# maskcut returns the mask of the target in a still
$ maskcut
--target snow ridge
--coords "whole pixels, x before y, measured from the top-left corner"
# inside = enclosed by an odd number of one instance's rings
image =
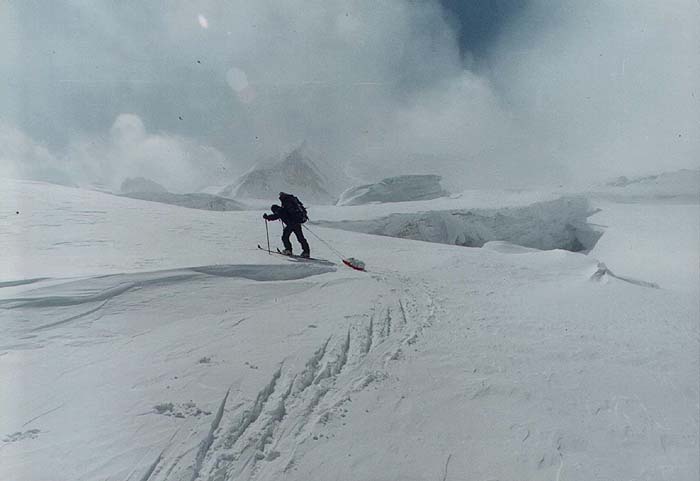
[[[401,202],[423,200],[429,200],[448,195],[448,192],[443,189],[440,184],[441,177],[437,175],[405,175],[386,178],[375,184],[362,185],[348,189],[343,193],[338,201],[337,205],[359,205],[378,202],[382,203],[393,202]]]
[[[120,194],[120,196],[144,201],[162,203],[187,208],[212,211],[237,211],[246,210],[246,206],[234,200],[219,196],[203,193],[194,193],[178,194],[166,192],[131,192]]]
[[[153,180],[142,177],[129,177],[124,180],[121,185],[120,190],[122,194],[141,193],[168,193],[167,189]]]

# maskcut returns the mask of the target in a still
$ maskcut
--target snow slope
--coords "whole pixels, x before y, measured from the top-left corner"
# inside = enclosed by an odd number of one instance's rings
[[[603,202],[596,202],[601,210],[590,218],[590,222],[595,223],[606,231],[590,254],[595,257],[606,260],[607,265],[612,269],[655,282],[664,287],[676,289],[689,289],[697,294],[697,287],[699,282],[700,250],[700,211],[698,204],[669,204],[664,202],[640,204]]]
[[[617,179],[602,190],[597,189],[589,195],[598,212],[588,220],[606,232],[590,255],[604,259],[610,267],[644,279],[650,279],[662,286],[677,289],[689,289],[697,294],[697,285],[700,281],[698,273],[700,262],[700,170],[684,170],[643,177]]]
[[[357,479],[392,480],[455,479],[572,480],[611,479],[697,480],[698,470],[698,291],[700,280],[675,267],[692,262],[697,252],[687,243],[700,224],[698,205],[668,206],[649,215],[650,205],[609,203],[593,218],[605,232],[590,256],[561,250],[541,251],[493,241],[479,249],[311,227],[340,252],[366,260],[368,274],[345,268],[312,236],[313,254],[331,261],[316,263],[269,255],[254,246],[265,239],[259,212],[205,212],[39,183],[1,180],[1,213],[0,344],[0,480],[96,480]],[[329,220],[380,218],[392,205],[318,209]],[[480,193],[480,207],[504,207],[549,198],[549,194],[515,194],[511,197]],[[661,286],[653,289],[623,279],[641,276]],[[618,277],[600,272],[603,261]],[[448,200],[438,199],[433,210],[441,210]],[[271,224],[274,246],[280,228]],[[669,228],[686,223],[686,232]]]

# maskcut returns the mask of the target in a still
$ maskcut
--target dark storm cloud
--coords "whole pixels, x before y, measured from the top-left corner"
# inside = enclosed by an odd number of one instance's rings
[[[472,56],[477,59],[481,59],[513,18],[518,18],[526,9],[530,0],[439,0],[449,17],[450,25],[456,30],[460,48],[462,55]]]

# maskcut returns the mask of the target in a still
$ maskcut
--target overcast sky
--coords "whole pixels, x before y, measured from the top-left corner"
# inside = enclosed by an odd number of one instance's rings
[[[581,182],[618,175],[644,174],[700,165],[700,7],[698,0],[440,0],[174,0],[166,2],[151,0],[4,0],[0,8],[0,174],[115,186],[127,175],[146,175],[174,190],[189,190],[238,176],[258,159],[282,152],[306,140],[326,164],[344,167],[367,180],[393,174],[436,172],[460,186],[513,186]]]

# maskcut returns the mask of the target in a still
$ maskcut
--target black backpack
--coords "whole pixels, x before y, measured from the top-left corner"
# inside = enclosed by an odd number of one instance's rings
[[[306,209],[302,202],[295,196],[290,194],[287,194],[280,199],[282,203],[283,208],[288,212],[290,216],[290,220],[293,220],[295,223],[302,224],[308,221],[308,214]]]

